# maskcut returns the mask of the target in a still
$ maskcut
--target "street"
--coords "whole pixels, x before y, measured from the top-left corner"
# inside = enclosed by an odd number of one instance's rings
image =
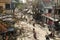
[[[0,40],[60,40],[60,0],[0,0]]]

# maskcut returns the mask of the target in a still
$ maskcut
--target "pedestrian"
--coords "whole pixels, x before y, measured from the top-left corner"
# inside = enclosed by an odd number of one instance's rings
[[[35,27],[35,23],[33,23],[34,28]]]
[[[49,31],[53,31],[52,30],[53,21],[49,19],[48,24]]]
[[[33,27],[33,35],[34,39],[38,40],[37,39],[35,29]]]
[[[4,40],[5,40],[6,34],[4,31],[2,34],[1,32],[2,38]]]
[[[45,36],[46,40],[50,40],[48,35]]]

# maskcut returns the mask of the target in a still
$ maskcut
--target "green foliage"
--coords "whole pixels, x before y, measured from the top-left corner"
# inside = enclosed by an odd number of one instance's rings
[[[16,7],[19,9],[22,9],[23,7],[23,3],[20,3],[19,0],[14,0],[18,3],[16,3]]]
[[[24,8],[24,4],[22,3],[18,3],[16,4],[17,8],[22,10]]]

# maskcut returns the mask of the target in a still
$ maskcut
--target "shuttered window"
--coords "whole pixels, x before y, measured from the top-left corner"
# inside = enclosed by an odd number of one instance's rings
[[[5,4],[5,7],[8,11],[10,8],[10,4]]]

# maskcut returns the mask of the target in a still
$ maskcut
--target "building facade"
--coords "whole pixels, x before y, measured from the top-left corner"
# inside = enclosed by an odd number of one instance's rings
[[[55,14],[59,14],[60,16],[60,0],[54,0],[54,5],[53,9],[54,7],[54,12]]]
[[[8,9],[9,6],[10,8],[11,0],[0,0],[0,10],[1,8]]]
[[[14,7],[14,3],[12,3],[12,0],[0,0],[0,13],[6,13],[4,12],[9,13],[10,12],[11,14],[11,9],[15,8]],[[15,0],[13,0],[13,1],[14,1]]]

